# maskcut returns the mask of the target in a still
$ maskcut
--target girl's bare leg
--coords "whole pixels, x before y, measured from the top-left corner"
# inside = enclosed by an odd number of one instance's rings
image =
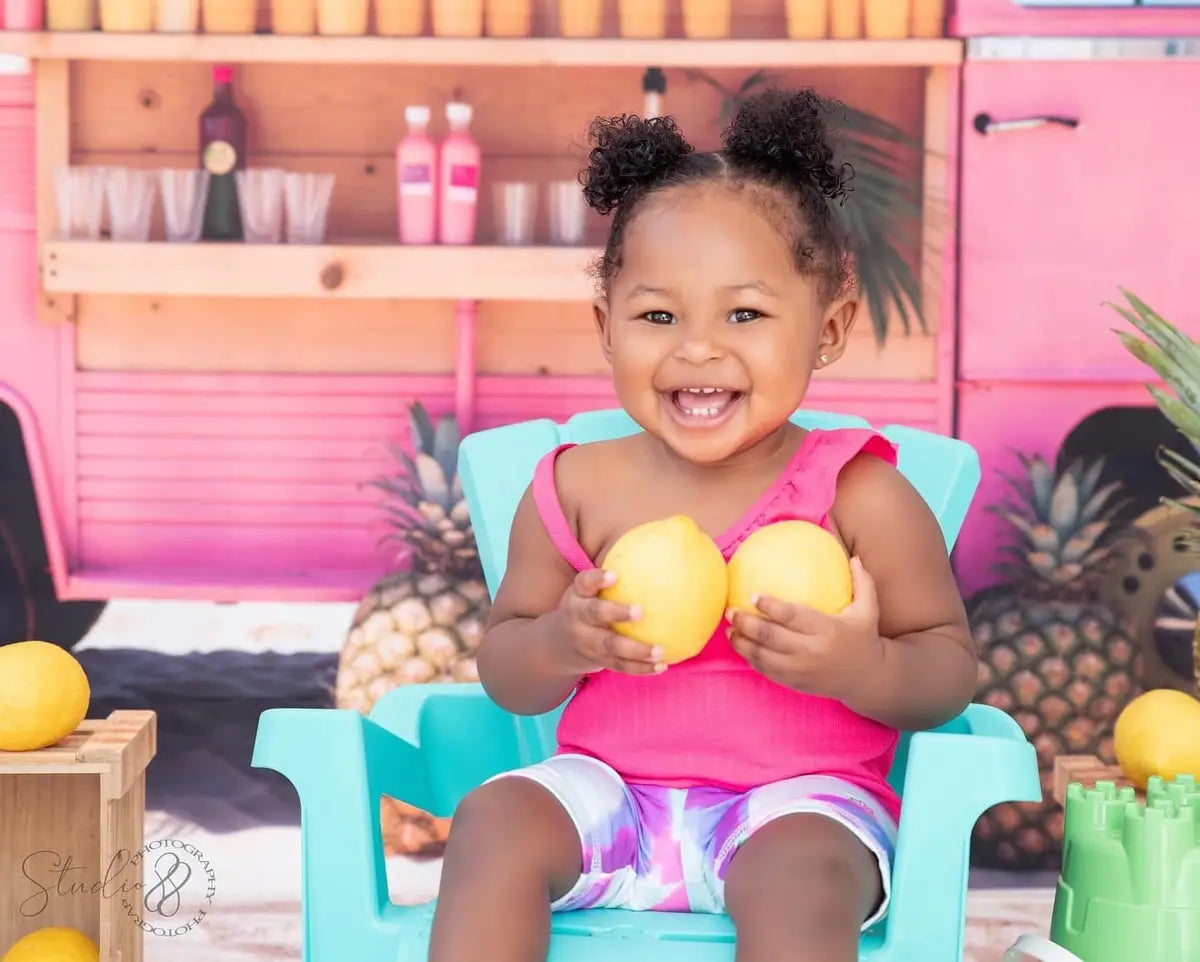
[[[773,821],[751,836],[732,859],[725,880],[725,905],[737,929],[736,962],[856,962],[858,958],[862,923],[873,913],[882,894],[876,857],[846,828],[822,815],[796,814]]]
[[[541,962],[548,952],[551,902],[571,891],[582,870],[581,842],[573,823],[558,801],[538,783],[522,777],[507,777],[483,786],[466,797],[454,814],[443,864],[440,892],[432,928],[429,962]]]

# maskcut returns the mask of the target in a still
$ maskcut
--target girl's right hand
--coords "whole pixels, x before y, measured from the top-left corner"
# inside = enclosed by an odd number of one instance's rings
[[[639,608],[601,599],[599,592],[615,583],[616,575],[599,569],[592,569],[578,573],[555,612],[554,634],[557,652],[561,657],[564,668],[572,674],[586,674],[607,670],[636,675],[653,675],[665,670],[662,650],[613,631],[612,624],[639,620],[642,614]]]

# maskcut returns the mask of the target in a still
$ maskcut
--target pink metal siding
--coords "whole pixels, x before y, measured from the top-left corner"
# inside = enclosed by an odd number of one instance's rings
[[[953,11],[950,21],[950,33],[955,36],[1016,35],[1039,36],[1159,36],[1195,34],[1200,28],[1200,12],[1195,10],[1145,7],[1115,8],[1022,7],[1012,0],[953,0]]]
[[[1123,349],[1111,329],[1124,322],[1102,302],[1119,299],[1118,285],[1131,290],[1185,326],[1195,315],[1195,225],[1200,224],[1200,182],[1195,175],[1195,158],[1200,152],[1200,128],[1181,122],[1176,106],[1178,91],[1200,89],[1200,61],[1114,62],[1080,63],[969,63],[965,68],[964,97],[960,368],[963,379],[1122,380],[1143,378],[1145,369]],[[982,111],[999,120],[1051,114],[1079,118],[1077,129],[1050,126],[981,136],[970,127],[970,119]]]
[[[454,383],[452,377],[241,376],[81,372],[77,379],[79,553],[74,591],[178,595],[182,588],[198,597],[229,598],[296,595],[335,598],[355,596],[391,559],[374,547],[382,529],[374,492],[361,484],[391,466],[382,447],[385,441],[408,443],[407,403],[417,397],[436,415],[453,409]],[[603,378],[482,377],[477,384],[480,428],[541,416],[563,419],[578,411],[613,405],[610,383]],[[840,384],[815,387],[811,404],[933,429],[939,415],[933,385]]]

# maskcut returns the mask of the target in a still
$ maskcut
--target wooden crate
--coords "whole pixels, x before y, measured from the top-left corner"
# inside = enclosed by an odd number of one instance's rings
[[[122,907],[121,886],[141,881],[141,867],[127,862],[142,849],[145,800],[145,770],[156,749],[156,717],[153,711],[115,711],[106,719],[87,719],[68,738],[44,750],[0,753],[0,880],[0,955],[17,939],[37,929],[53,925],[71,926],[91,936],[99,944],[101,962],[141,962],[143,950],[142,932]],[[101,892],[110,865],[125,867]]]
[[[1099,781],[1112,781],[1119,787],[1133,786],[1131,781],[1124,776],[1119,766],[1106,764],[1097,757],[1088,755],[1065,755],[1056,757],[1054,764],[1053,796],[1059,805],[1065,805],[1067,787],[1074,782],[1078,782],[1089,788]],[[1144,802],[1144,792],[1136,789],[1138,798]]]

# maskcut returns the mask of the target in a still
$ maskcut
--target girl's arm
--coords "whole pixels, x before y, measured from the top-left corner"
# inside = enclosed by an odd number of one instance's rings
[[[977,653],[939,524],[922,497],[896,468],[872,456],[860,456],[846,466],[840,477],[833,519],[852,555],[857,555],[876,586],[880,612],[881,660],[847,705],[858,713],[900,730],[915,731],[936,727],[959,715],[971,701],[977,686]]]
[[[529,487],[521,499],[512,523],[507,566],[490,613],[489,624],[477,656],[480,680],[489,697],[501,707],[517,715],[540,715],[558,706],[573,691],[582,676],[566,669],[559,654],[561,638],[557,637],[555,613],[576,574],[551,541],[539,516]]]

